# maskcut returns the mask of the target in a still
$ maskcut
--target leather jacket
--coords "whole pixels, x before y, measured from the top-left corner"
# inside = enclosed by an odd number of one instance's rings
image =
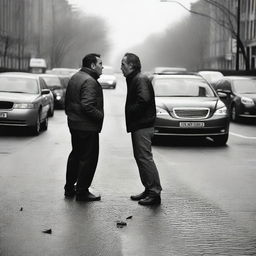
[[[82,69],[72,76],[68,84],[66,92],[65,105],[65,112],[68,118],[68,124],[70,129],[88,131],[93,131],[100,132],[102,128],[104,115],[103,104],[103,93],[101,85],[96,81],[99,77],[97,73],[94,70],[82,67]]]
[[[132,132],[144,128],[153,127],[155,122],[156,114],[155,98],[152,84],[148,77],[138,72],[134,71],[126,77],[127,87],[127,94],[125,108],[126,124],[127,132]]]

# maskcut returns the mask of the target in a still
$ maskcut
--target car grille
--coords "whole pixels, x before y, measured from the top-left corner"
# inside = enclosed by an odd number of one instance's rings
[[[186,118],[192,119],[196,119],[207,118],[209,116],[210,110],[209,108],[174,108],[173,111],[173,113],[176,118],[183,119],[188,119]]]
[[[12,109],[14,103],[13,102],[5,101],[0,101],[0,109]]]

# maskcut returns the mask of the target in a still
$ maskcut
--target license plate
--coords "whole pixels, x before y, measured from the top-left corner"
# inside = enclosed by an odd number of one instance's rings
[[[0,112],[0,118],[7,118],[8,117],[7,113],[3,112]]]
[[[203,122],[180,122],[179,125],[180,127],[185,128],[197,128],[204,127],[205,125],[205,123]]]

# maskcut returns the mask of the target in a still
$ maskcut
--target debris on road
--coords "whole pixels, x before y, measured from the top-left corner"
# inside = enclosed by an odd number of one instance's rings
[[[47,230],[43,230],[42,233],[51,234],[52,234],[52,229],[45,229]]]
[[[129,216],[125,219],[129,220],[127,219],[132,219],[133,216]]]
[[[22,208],[21,206],[20,211],[23,211],[23,207]]]
[[[118,221],[116,225],[117,225],[118,228],[124,228],[122,227],[127,226],[127,223],[123,221]]]

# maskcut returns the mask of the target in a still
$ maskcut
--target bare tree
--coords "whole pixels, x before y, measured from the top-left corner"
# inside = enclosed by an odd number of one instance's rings
[[[249,64],[249,60],[244,44],[241,39],[238,27],[239,26],[238,22],[239,22],[237,15],[233,13],[230,9],[216,0],[201,0],[213,6],[216,8],[222,13],[221,17],[216,17],[216,18],[201,12],[197,12],[197,11],[186,8],[183,4],[178,1],[174,0],[170,0],[167,2],[174,2],[180,5],[185,9],[191,13],[194,14],[202,16],[208,18],[229,31],[230,31],[232,37],[236,39],[237,41],[238,52],[240,48],[246,66],[246,70],[249,70],[250,68]]]

